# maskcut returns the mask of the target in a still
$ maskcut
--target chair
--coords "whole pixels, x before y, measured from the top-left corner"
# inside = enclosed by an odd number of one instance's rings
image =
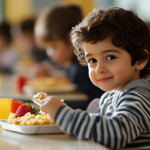
[[[100,98],[96,98],[92,100],[89,104],[87,108],[87,112],[92,113],[98,113],[99,99]]]

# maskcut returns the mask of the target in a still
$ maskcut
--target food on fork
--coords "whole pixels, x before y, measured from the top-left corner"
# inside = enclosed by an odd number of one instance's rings
[[[45,113],[43,113],[40,115],[36,115],[32,114],[29,112],[24,115],[25,116],[15,118],[15,114],[14,113],[10,113],[8,119],[9,124],[20,125],[43,125],[56,124],[51,120],[49,115]]]
[[[35,107],[33,108],[28,104],[26,102],[26,105],[20,105],[16,112],[17,113],[10,113],[8,119],[9,124],[22,125],[40,125],[55,124],[50,118],[49,114],[43,113],[45,112],[39,113],[40,111],[40,109],[35,109]]]
[[[37,94],[33,96],[34,99],[38,101],[39,101],[46,98],[47,96],[47,94],[43,92],[38,92]]]
[[[39,100],[45,99],[47,96],[47,94],[43,92],[38,92],[37,94],[33,96],[33,99],[38,101],[39,102],[41,101]],[[62,102],[64,102],[64,99],[61,99]]]

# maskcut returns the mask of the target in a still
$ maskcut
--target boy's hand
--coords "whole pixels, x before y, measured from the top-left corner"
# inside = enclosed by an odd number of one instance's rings
[[[54,118],[57,111],[60,106],[63,105],[62,101],[56,98],[57,97],[50,96],[46,98],[45,99],[40,101],[41,104],[40,109],[45,112],[48,113],[49,113],[49,115],[53,118]]]
[[[37,64],[33,66],[33,75],[35,78],[43,76],[44,77],[49,77],[50,76],[49,69],[50,68],[48,68],[42,64]]]

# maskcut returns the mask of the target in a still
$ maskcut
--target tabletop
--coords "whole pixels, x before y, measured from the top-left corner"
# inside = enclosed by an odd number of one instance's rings
[[[34,95],[30,95],[32,93],[27,94],[23,93],[17,93],[15,86],[15,82],[13,80],[13,76],[11,75],[2,75],[1,78],[0,93],[0,97],[10,97],[23,100],[28,100]],[[52,93],[50,94],[59,98],[62,98],[63,96],[63,99],[70,100],[75,100],[86,101],[88,97],[87,96],[87,95],[81,92],[77,91],[73,91],[73,92],[55,93]]]
[[[30,94],[21,93],[17,93],[15,86],[15,81],[14,83],[13,76],[11,75],[1,75],[0,92],[0,97],[3,98],[11,98],[15,100],[20,100],[24,102],[31,102],[32,104],[31,98],[33,98],[33,94],[29,93]],[[78,91],[74,91],[72,92],[56,93],[47,94],[49,95],[47,96],[52,95],[60,99],[64,99],[66,104],[75,109],[78,108],[84,109],[88,102],[88,96],[85,94]]]
[[[53,134],[35,135],[27,135],[19,133],[8,131],[4,130],[0,124],[0,150],[84,150],[82,149],[89,150],[93,150],[91,149],[98,150],[107,150],[109,149],[100,144],[92,141],[84,140],[78,140],[72,137],[68,136],[64,134]]]

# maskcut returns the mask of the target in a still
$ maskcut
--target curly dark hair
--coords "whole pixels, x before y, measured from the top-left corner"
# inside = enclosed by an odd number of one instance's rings
[[[113,8],[103,9],[99,9],[101,10],[94,9],[88,16],[83,19],[81,23],[77,25],[72,29],[71,34],[72,42],[75,48],[74,52],[78,58],[78,59],[82,65],[87,65],[84,52],[82,48],[82,43],[85,42],[89,42],[93,44],[99,41],[101,41],[107,38],[109,38],[116,47],[122,47],[130,54],[131,58],[131,65],[133,66],[136,62],[138,60],[144,59],[148,59],[150,55],[150,32],[148,27],[145,22],[140,19],[134,11],[124,9],[116,7],[111,7]],[[150,73],[150,60],[149,58],[147,65],[140,72],[140,78],[147,78],[147,77]],[[146,48],[149,53],[149,54],[144,51]]]

